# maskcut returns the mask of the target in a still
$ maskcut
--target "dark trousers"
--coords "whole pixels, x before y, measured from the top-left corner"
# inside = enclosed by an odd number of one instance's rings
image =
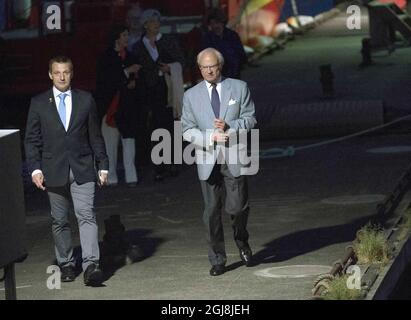
[[[203,215],[203,219],[206,229],[206,236],[209,247],[208,254],[211,265],[225,265],[227,259],[226,257],[223,226],[222,221],[222,211],[224,203],[224,211],[230,215],[232,228],[234,233],[234,239],[238,248],[247,248],[249,235],[246,228],[249,214],[248,191],[247,180],[245,176],[234,177],[230,172],[226,164],[216,164],[208,180],[204,181],[200,181],[205,205],[205,209]]]
[[[158,142],[151,142],[151,135],[154,130],[161,128],[168,130],[172,136],[172,143],[170,147],[173,151],[173,109],[166,107],[167,103],[167,99],[168,91],[166,83],[164,77],[160,77],[160,79],[156,86],[147,89],[147,111],[145,116],[149,119],[144,122],[147,124],[148,139],[150,140],[151,150]],[[157,174],[163,174],[168,166],[161,164],[157,165],[153,164],[154,172]]]

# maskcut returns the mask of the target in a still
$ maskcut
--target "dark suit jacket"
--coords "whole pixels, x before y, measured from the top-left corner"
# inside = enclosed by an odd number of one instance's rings
[[[245,52],[240,38],[238,34],[234,31],[225,27],[223,33],[222,37],[217,36],[214,32],[210,31],[205,35],[204,44],[204,49],[210,47],[214,48],[221,52],[224,58],[224,63],[222,73],[223,76],[229,78],[240,79],[241,71],[242,66],[247,62],[247,57]]]
[[[53,187],[63,186],[68,182],[69,174],[69,168],[71,168],[76,182],[80,184],[96,180],[95,162],[98,170],[108,170],[108,159],[106,153],[104,141],[101,134],[95,102],[91,94],[80,90],[72,89],[72,112],[67,133],[59,117],[52,89],[43,93],[32,98],[26,128],[25,143],[26,159],[29,167],[30,173],[37,169],[42,170],[46,186]]]

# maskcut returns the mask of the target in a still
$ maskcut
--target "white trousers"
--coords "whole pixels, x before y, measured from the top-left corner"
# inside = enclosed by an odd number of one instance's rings
[[[109,165],[108,184],[118,184],[117,168],[118,148],[120,137],[119,129],[108,126],[106,122],[106,116],[104,116],[101,129],[103,137],[105,142],[106,150],[109,160]],[[122,143],[123,155],[123,161],[125,172],[125,179],[126,183],[134,183],[138,181],[136,169],[135,164],[135,139],[131,138],[121,138]]]

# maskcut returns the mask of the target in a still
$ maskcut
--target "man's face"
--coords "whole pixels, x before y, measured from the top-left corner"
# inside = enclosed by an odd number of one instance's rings
[[[131,31],[139,31],[141,28],[141,21],[140,23],[141,13],[139,12],[132,12],[128,15],[127,20],[127,22],[129,27]]]
[[[54,86],[60,91],[63,92],[67,91],[70,87],[71,81],[73,77],[73,73],[72,66],[70,63],[60,63],[54,62],[51,67],[51,71],[49,71],[49,76],[52,81]]]
[[[209,26],[212,32],[219,36],[222,36],[224,29],[224,23],[220,22],[220,21],[213,19],[211,19],[209,23]]]
[[[203,78],[203,79],[211,83],[215,83],[220,77],[221,73],[221,66],[218,61],[217,56],[213,53],[206,53],[204,54],[203,54],[199,62],[199,66],[201,74]]]

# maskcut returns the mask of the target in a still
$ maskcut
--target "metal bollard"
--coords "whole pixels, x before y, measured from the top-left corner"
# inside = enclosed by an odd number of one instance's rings
[[[362,41],[362,47],[361,51],[362,57],[362,61],[360,65],[360,67],[365,67],[374,64],[373,60],[372,62],[371,51],[371,39],[369,38],[363,38]]]
[[[333,82],[334,78],[334,75],[331,68],[331,64],[327,64],[325,65],[321,65],[320,68],[320,81],[322,85],[322,88],[324,97],[333,97],[334,95],[334,86]]]

